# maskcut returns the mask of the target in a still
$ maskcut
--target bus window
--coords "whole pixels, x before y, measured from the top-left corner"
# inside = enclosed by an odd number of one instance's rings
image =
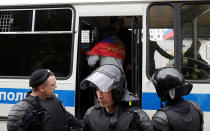
[[[53,71],[57,77],[67,77],[72,72],[70,72],[72,48],[72,22],[73,14],[72,9],[64,7],[57,8],[46,8],[16,9],[0,10],[0,47],[0,57],[1,61],[0,68],[3,70],[0,70],[0,76],[6,77],[11,76],[28,76],[35,70],[39,68],[47,68]]]
[[[68,9],[53,9],[49,10],[37,10],[36,13],[36,18],[37,18],[35,22],[35,30],[38,31],[71,31],[72,17],[72,11]]]
[[[149,8],[149,41],[148,45],[149,53],[148,52],[149,58],[149,71],[150,77],[157,69],[168,66],[173,66],[174,46],[174,39],[173,20],[173,9],[171,6],[167,5],[154,5]]]
[[[210,4],[186,4],[181,7],[181,22],[182,42],[182,67],[181,67],[183,75],[184,75],[185,79],[192,80],[209,80],[210,78],[210,61],[207,57],[207,51],[206,46],[207,48],[210,44],[210,14]]]
[[[0,14],[1,23],[0,24],[0,32],[8,32],[25,31],[30,31],[31,29],[32,19],[32,15],[33,11],[31,10],[27,10],[21,11],[23,10],[18,10],[16,11],[1,11]]]

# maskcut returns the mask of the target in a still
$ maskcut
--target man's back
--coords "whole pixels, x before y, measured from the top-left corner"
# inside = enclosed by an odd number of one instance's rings
[[[8,131],[26,131],[24,130],[37,131],[43,130],[50,131],[54,131],[60,128],[64,127],[68,128],[68,122],[65,109],[63,107],[59,99],[54,95],[46,100],[42,100],[38,99],[41,105],[37,105],[37,101],[35,96],[28,95],[25,99],[13,106],[8,116],[8,121],[7,125]],[[37,107],[40,106],[40,110],[43,110],[39,113]]]
[[[11,110],[8,115],[8,119],[7,126],[8,131],[16,131],[23,130],[25,129],[24,116],[25,118],[26,114],[28,114],[34,110],[35,110],[35,107],[31,104],[32,102],[35,106],[36,102],[36,101],[35,97],[29,95],[28,97],[31,97],[31,102],[30,104],[28,101],[23,100],[13,106]]]
[[[182,101],[172,106],[166,106],[166,107],[159,110],[156,113],[153,117],[153,119],[152,121],[154,126],[154,130],[157,131],[202,131],[203,129],[202,124],[203,126],[203,114],[198,104],[192,101]]]

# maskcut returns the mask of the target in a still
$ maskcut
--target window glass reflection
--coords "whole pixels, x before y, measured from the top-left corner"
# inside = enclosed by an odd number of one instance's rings
[[[155,5],[151,7],[150,8],[150,25],[149,34],[150,36],[148,45],[149,47],[149,74],[151,75],[158,69],[163,67],[172,66],[174,65],[174,39],[173,20],[173,9],[171,6],[167,5]]]
[[[208,56],[208,48],[210,45],[210,5],[208,4],[199,4],[193,5],[187,4],[189,5],[183,5],[181,9],[181,18],[182,46],[182,65],[181,69],[185,79],[192,80],[209,80],[210,78],[210,61],[207,56]]]

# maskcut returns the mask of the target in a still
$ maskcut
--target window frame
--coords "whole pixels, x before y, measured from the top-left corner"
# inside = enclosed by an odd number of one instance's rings
[[[147,13],[146,22],[146,65],[148,65],[149,65],[149,46],[148,48],[149,40],[149,28],[150,30],[149,24],[150,20],[149,19],[149,11],[151,6],[158,5],[170,5],[173,7],[174,15],[173,19],[174,23],[173,27],[174,27],[174,58],[175,63],[174,67],[180,71],[181,73],[181,66],[182,60],[181,62],[182,56],[182,38],[180,34],[181,34],[181,8],[180,10],[181,6],[182,6],[186,4],[190,4],[194,5],[199,4],[210,4],[210,2],[208,1],[192,1],[194,2],[187,1],[183,1],[181,2],[154,2],[148,5],[146,15]],[[210,83],[210,81],[208,80],[186,80],[187,82],[194,83]],[[149,73],[149,68],[146,66],[146,74],[148,79],[152,78],[151,77]]]

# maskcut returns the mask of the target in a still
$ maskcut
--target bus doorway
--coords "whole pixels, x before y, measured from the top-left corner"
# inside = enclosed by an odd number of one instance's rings
[[[106,38],[106,30],[111,26],[117,27],[116,35],[122,42],[125,49],[125,61],[124,59],[122,67],[126,75],[127,79],[127,86],[128,90],[138,96],[140,100],[137,102],[133,103],[133,106],[141,107],[141,89],[142,81],[141,77],[142,71],[142,43],[141,39],[142,25],[142,16],[106,16],[104,17],[80,17],[79,22],[78,56],[77,63],[77,83],[76,94],[75,115],[79,118],[83,118],[84,115],[87,109],[92,106],[97,102],[96,96],[94,91],[90,89],[80,90],[79,86],[81,81],[91,73],[91,72],[101,65],[100,64],[99,60],[94,66],[90,66],[90,63],[88,63],[88,52],[93,48],[95,44],[102,40]],[[120,25],[114,25],[116,21]]]

